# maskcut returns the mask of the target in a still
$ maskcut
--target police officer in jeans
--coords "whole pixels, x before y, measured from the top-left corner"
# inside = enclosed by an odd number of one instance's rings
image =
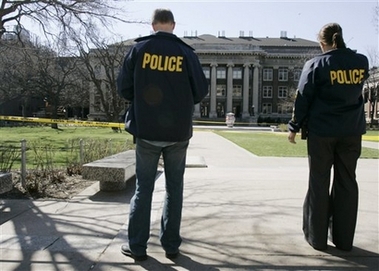
[[[319,33],[318,38],[323,53],[306,62],[303,68],[298,87],[294,108],[293,118],[289,123],[289,142],[294,143],[296,134],[303,127],[308,130],[307,137],[307,146],[309,161],[309,184],[303,208],[303,231],[307,242],[316,250],[327,250],[328,228],[330,228],[332,241],[338,249],[349,251],[352,249],[357,217],[358,203],[358,188],[356,178],[356,171],[357,161],[361,153],[361,139],[366,130],[364,106],[364,98],[362,94],[363,83],[368,77],[368,60],[364,55],[356,53],[345,46],[340,25],[336,23],[331,23],[324,26]],[[331,190],[329,192],[332,166],[333,168],[333,178]]]
[[[199,103],[208,93],[208,84],[198,58],[191,47],[186,44],[173,33],[175,25],[174,16],[170,10],[162,9],[156,9],[153,16],[152,26],[155,33],[149,36],[136,39],[136,43],[127,54],[117,80],[118,91],[120,96],[132,102],[126,116],[126,129],[136,137],[136,189],[130,203],[130,210],[128,228],[128,244],[122,245],[121,252],[125,255],[140,261],[147,259],[147,244],[150,233],[150,217],[153,192],[159,158],[163,157],[166,186],[166,193],[161,222],[160,242],[165,252],[166,257],[172,259],[178,257],[181,241],[180,230],[183,196],[183,179],[185,168],[187,147],[192,136],[192,118],[195,104]]]

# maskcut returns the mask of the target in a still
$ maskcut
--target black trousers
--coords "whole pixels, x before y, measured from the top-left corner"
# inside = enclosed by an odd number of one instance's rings
[[[310,132],[307,143],[309,164],[309,185],[303,208],[303,231],[306,239],[310,245],[317,249],[323,250],[327,248],[328,230],[329,226],[331,231],[332,241],[337,248],[345,250],[351,250],[353,242],[356,224],[358,205],[358,187],[355,173],[358,159],[361,153],[361,136],[337,137],[320,137]],[[330,187],[332,166],[333,168],[333,181]]]

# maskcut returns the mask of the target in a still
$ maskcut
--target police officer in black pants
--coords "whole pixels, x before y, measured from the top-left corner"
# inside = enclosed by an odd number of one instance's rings
[[[336,23],[331,23],[324,26],[319,33],[318,38],[323,53],[306,62],[303,68],[298,87],[294,108],[293,116],[288,125],[290,131],[288,137],[289,142],[295,143],[296,132],[307,130],[307,146],[309,161],[309,184],[303,208],[303,231],[307,242],[316,250],[327,250],[328,228],[330,228],[332,241],[338,249],[349,251],[352,249],[357,217],[358,203],[358,187],[356,179],[356,171],[357,161],[361,153],[361,139],[366,130],[364,106],[364,98],[362,94],[363,83],[368,77],[368,59],[364,55],[356,53],[345,46],[340,25]],[[333,167],[333,175],[332,185],[330,190],[331,172]]]

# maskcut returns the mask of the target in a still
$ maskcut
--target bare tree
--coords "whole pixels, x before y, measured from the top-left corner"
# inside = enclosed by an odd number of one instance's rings
[[[297,58],[296,63],[293,63],[293,69],[290,69],[288,78],[291,83],[289,85],[288,89],[287,96],[283,98],[282,97],[278,103],[278,104],[284,111],[288,111],[288,109],[292,110],[292,109],[296,96],[298,80],[299,80],[302,69],[306,61],[310,59],[321,52],[322,51],[313,51],[313,50],[305,53],[301,55]]]
[[[0,75],[1,79],[0,90],[0,96],[2,101],[5,102],[15,99],[19,99],[22,104],[22,114],[25,118],[26,114],[25,109],[28,105],[28,103],[35,93],[33,86],[33,80],[36,76],[36,70],[34,64],[34,57],[35,47],[31,42],[25,43],[22,45],[16,40],[11,40],[2,43],[0,47],[1,54],[0,55],[0,68],[1,72]]]
[[[59,57],[56,52],[49,49],[55,45],[45,46],[28,42],[21,42],[17,39],[3,41],[0,45],[0,77],[1,81],[0,88],[0,95],[1,101],[6,103],[13,99],[21,101],[23,109],[28,107],[30,101],[35,99],[39,100],[40,107],[45,103],[43,110],[32,112],[41,117],[50,117],[57,118],[58,114],[62,117],[68,117],[68,110],[74,107],[83,109],[78,115],[84,116],[83,108],[88,108],[88,98],[89,94],[87,86],[78,70],[80,66],[78,63],[80,59],[76,56],[70,57]],[[22,110],[22,115],[26,117],[25,110]]]
[[[53,57],[45,57],[42,55],[38,55],[37,62],[38,60],[37,70],[38,76],[34,85],[38,86],[38,90],[41,95],[45,95],[46,101],[46,113],[53,118],[58,118],[58,114],[61,117],[66,117],[67,108],[62,105],[65,97],[67,97],[66,93],[71,89],[77,90],[79,88],[77,76],[77,58]],[[56,125],[51,127],[57,129]]]
[[[61,98],[61,104],[65,106],[65,111],[67,117],[70,113],[73,117],[86,118],[86,111],[89,107],[89,87],[87,81],[81,77],[81,73],[77,70],[74,73],[76,78],[72,85],[70,83],[70,87],[66,88]],[[77,67],[76,69],[80,69],[80,59],[77,59]]]
[[[96,108],[105,118],[108,121],[119,121],[119,116],[125,108],[125,103],[118,95],[116,85],[116,79],[120,67],[122,63],[125,51],[125,46],[121,43],[113,43],[112,45],[108,45],[108,41],[100,39],[96,33],[92,33],[81,38],[73,37],[73,38],[80,53],[79,57],[83,66],[81,77],[88,82],[92,92],[90,95],[94,96],[91,106]],[[92,49],[91,45],[95,46]]]
[[[125,20],[120,14],[123,11],[117,3],[126,2],[122,0],[0,0],[0,38],[8,31],[15,32],[18,36],[22,32],[24,19],[29,19],[38,25],[48,39],[50,37],[57,38],[64,42],[67,34],[78,28],[91,29],[95,26],[108,27],[110,21],[117,21],[127,23],[141,23],[141,22]],[[9,25],[17,26],[10,30],[5,27]]]

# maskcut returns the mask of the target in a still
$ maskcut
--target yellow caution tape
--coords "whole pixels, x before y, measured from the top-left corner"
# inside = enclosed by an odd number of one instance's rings
[[[362,139],[364,140],[373,141],[379,141],[379,135],[362,135]]]
[[[101,122],[95,121],[87,121],[75,120],[57,119],[37,118],[33,117],[29,117],[7,116],[1,116],[0,114],[0,120],[8,121],[29,122],[41,123],[52,124],[68,124],[84,126],[101,127],[109,127],[120,128],[124,128],[124,123]]]
[[[124,123],[107,122],[93,121],[70,120],[62,119],[55,119],[41,118],[31,117],[9,116],[4,116],[0,115],[0,120],[8,121],[29,122],[39,123],[54,124],[68,124],[85,126],[100,127],[105,127],[124,128]],[[225,125],[225,122],[217,121],[211,121],[195,120],[192,122],[199,124],[208,124]],[[247,125],[247,123],[241,123],[235,122],[234,125],[242,124],[243,125]]]

